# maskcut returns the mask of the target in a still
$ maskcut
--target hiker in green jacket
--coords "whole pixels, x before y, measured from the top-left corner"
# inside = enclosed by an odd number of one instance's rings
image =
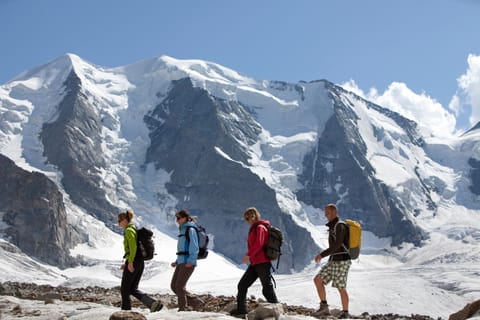
[[[156,301],[149,296],[138,289],[138,286],[144,270],[144,261],[139,250],[137,250],[137,233],[136,228],[132,221],[134,214],[132,210],[128,210],[118,214],[118,224],[124,231],[124,238],[123,242],[124,246],[124,255],[125,261],[121,268],[123,271],[121,285],[121,295],[122,299],[121,310],[131,310],[131,304],[130,295],[132,295],[138,299],[153,312],[159,311],[163,308],[163,304],[159,301]]]

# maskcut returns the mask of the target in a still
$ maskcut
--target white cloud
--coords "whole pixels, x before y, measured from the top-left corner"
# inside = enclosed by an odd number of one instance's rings
[[[449,104],[448,108],[454,112],[457,117],[458,117],[461,112],[462,112],[461,101],[459,96],[458,95],[454,95],[451,100]]]
[[[469,119],[470,125],[474,125],[480,121],[480,56],[470,54],[467,60],[468,64],[468,68],[465,74],[464,74],[457,79],[460,91],[465,98],[467,104],[471,106],[471,114]]]
[[[353,92],[379,105],[387,108],[400,114],[405,117],[418,123],[423,133],[427,135],[432,134],[438,136],[450,135],[454,133],[456,124],[456,119],[454,115],[449,112],[438,102],[433,98],[424,93],[418,94],[409,89],[405,83],[395,82],[391,83],[384,93],[380,95],[375,88],[371,88],[367,94],[360,89],[352,79],[348,82],[341,85],[346,89]]]
[[[349,81],[342,84],[340,85],[346,90],[352,92],[364,98],[366,98],[366,96],[362,89],[358,87],[358,86],[354,80],[352,79],[349,80]]]

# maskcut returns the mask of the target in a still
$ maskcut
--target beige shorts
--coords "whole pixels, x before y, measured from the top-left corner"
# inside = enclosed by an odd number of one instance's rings
[[[332,286],[339,289],[343,289],[346,288],[348,273],[349,269],[351,265],[351,260],[346,260],[342,261],[330,261],[325,265],[321,269],[316,276],[322,278],[325,285],[332,281]]]

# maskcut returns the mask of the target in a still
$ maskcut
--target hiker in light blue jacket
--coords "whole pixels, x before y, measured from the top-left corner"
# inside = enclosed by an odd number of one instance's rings
[[[197,233],[195,228],[195,224],[192,219],[192,221],[186,221],[179,225],[179,238],[177,242],[177,254],[176,265],[185,264],[187,268],[194,267],[197,265],[197,258],[199,250],[198,238]],[[180,218],[179,223],[183,222],[186,218]],[[188,236],[187,233],[187,228],[188,230]]]
[[[186,290],[186,285],[197,264],[197,258],[199,250],[198,237],[195,227],[195,221],[186,210],[182,210],[176,213],[176,220],[179,226],[179,232],[177,246],[177,260],[170,265],[175,268],[175,270],[171,282],[171,290],[177,295],[178,303],[178,311],[186,311],[198,309],[203,305],[203,301]]]

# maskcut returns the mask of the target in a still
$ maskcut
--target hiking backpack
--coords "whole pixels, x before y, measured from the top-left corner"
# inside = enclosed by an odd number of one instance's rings
[[[138,230],[137,231],[137,249],[138,255],[144,259],[142,260],[151,260],[155,254],[155,248],[153,240],[153,232],[150,230],[144,227],[143,227]]]
[[[194,225],[196,226],[187,226],[185,235],[188,242],[190,241],[189,230],[190,228],[194,228],[196,231],[198,238],[199,251],[198,254],[197,259],[205,259],[208,255],[208,249],[209,237],[207,233],[205,228],[199,225]]]
[[[282,253],[281,252],[281,246],[283,242],[283,234],[281,230],[277,228],[270,225],[267,227],[268,235],[268,242],[266,246],[265,245],[264,250],[266,257],[270,260],[275,260],[279,259]]]
[[[362,228],[361,224],[357,221],[349,219],[344,220],[346,221],[339,220],[336,224],[341,223],[346,224],[348,232],[347,234],[348,242],[347,240],[348,246],[342,245],[349,255],[351,259],[357,259],[359,256],[361,244],[362,232]],[[336,226],[335,224],[334,229],[335,231]]]

